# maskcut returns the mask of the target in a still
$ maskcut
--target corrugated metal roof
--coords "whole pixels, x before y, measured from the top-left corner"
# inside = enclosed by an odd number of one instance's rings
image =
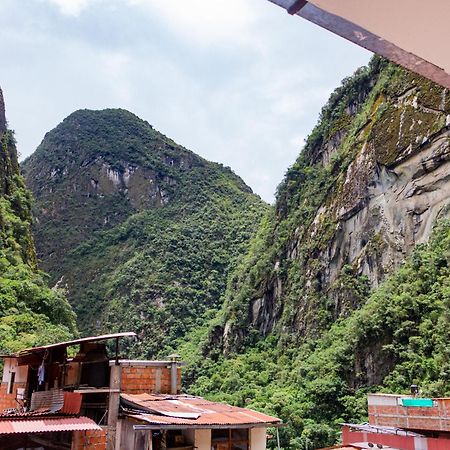
[[[365,432],[385,434],[389,434],[399,436],[425,437],[424,435],[408,430],[402,428],[389,426],[373,425],[365,423],[366,424],[361,424],[341,423],[341,425],[352,428],[359,431]]]
[[[47,391],[37,391],[32,394],[30,411],[22,412],[12,410],[6,413],[0,413],[0,418],[11,418],[9,419],[19,418],[61,414],[62,415],[76,415],[80,413],[82,401],[82,395],[78,393],[63,391],[59,389],[54,389]]]
[[[65,431],[103,430],[93,420],[86,417],[76,417],[72,418],[47,418],[43,419],[9,420],[0,420],[0,434],[31,433],[41,433]]]
[[[151,424],[166,425],[180,425],[190,427],[213,425],[218,426],[234,426],[263,424],[272,425],[278,425],[283,422],[279,419],[259,412],[222,403],[208,401],[203,398],[184,395],[175,395],[171,396],[150,394],[121,394],[122,405],[125,407],[127,414],[134,418]]]
[[[133,337],[138,336],[133,332],[121,332],[123,333],[118,333],[87,337],[74,340],[68,341],[37,347],[30,348],[22,350],[12,355],[7,356],[22,356],[33,353],[38,353],[43,351],[49,349],[68,346],[75,345],[86,342],[91,342],[100,341],[118,338],[123,337]],[[4,357],[7,355],[1,355]]]

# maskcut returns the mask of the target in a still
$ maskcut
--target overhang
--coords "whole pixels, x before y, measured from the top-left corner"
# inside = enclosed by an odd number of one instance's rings
[[[286,9],[289,14],[297,15],[365,48],[407,68],[445,87],[450,88],[450,53],[447,48],[450,37],[450,28],[448,24],[450,17],[450,2],[446,0],[376,0],[268,0]]]

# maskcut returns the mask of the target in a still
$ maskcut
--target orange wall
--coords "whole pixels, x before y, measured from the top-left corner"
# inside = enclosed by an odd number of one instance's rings
[[[16,402],[16,398],[17,388],[26,388],[26,383],[14,383],[13,390],[13,394],[7,394],[8,383],[1,383],[0,388],[0,412],[8,408],[16,408],[20,405]]]
[[[72,443],[71,450],[83,450],[87,449],[98,450],[106,450],[107,443],[105,430],[99,431],[90,430],[88,431],[83,431],[73,432],[73,438]]]
[[[130,394],[147,393],[170,393],[171,383],[170,379],[171,373],[170,368],[164,367],[157,367],[159,368],[148,366],[144,367],[134,366],[123,366],[121,372],[121,392]],[[179,393],[181,389],[181,372],[178,368],[177,375],[178,373],[177,388]]]

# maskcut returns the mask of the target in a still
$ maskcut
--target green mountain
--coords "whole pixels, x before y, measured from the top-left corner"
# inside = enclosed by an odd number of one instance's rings
[[[76,332],[74,315],[69,305],[60,291],[50,289],[47,285],[46,275],[38,271],[35,248],[31,230],[31,196],[20,174],[14,135],[7,127],[3,94],[0,88],[0,352],[9,352],[59,339],[66,339]]]
[[[43,267],[50,273],[52,282],[66,289],[69,300],[77,314],[79,327],[85,333],[119,330],[135,330],[140,336],[140,345],[132,347],[131,352],[142,357],[151,357],[171,351],[189,330],[205,322],[222,304],[228,274],[238,257],[247,250],[249,240],[268,207],[229,168],[207,161],[153,129],[151,125],[125,110],[110,109],[101,111],[80,110],[72,114],[46,136],[34,154],[23,163],[25,179],[36,199],[35,226],[38,255]]]
[[[288,171],[278,189],[276,204],[267,214],[250,245],[250,249],[230,278],[223,308],[218,316],[193,334],[181,350],[185,359],[190,361],[184,382],[191,392],[266,411],[284,419],[290,426],[282,430],[282,447],[295,449],[318,448],[332,445],[338,438],[339,423],[367,420],[365,398],[368,391],[408,392],[410,384],[418,384],[428,395],[450,394],[450,353],[448,349],[450,314],[450,224],[448,220],[450,201],[450,97],[446,89],[375,57],[368,66],[360,69],[332,94],[298,159]]]

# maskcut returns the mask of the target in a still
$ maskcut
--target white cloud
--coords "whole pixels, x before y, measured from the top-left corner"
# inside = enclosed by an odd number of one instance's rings
[[[81,13],[88,5],[90,2],[90,0],[48,0],[59,8],[61,14],[72,17],[78,17]]]
[[[321,31],[304,21],[286,15],[282,9],[260,0],[29,0],[30,8],[23,8],[14,0],[0,0],[0,39],[6,43],[1,83],[8,101],[8,120],[16,130],[22,155],[28,156],[47,131],[76,109],[118,107],[129,109],[178,142],[207,158],[230,166],[258,193],[270,201],[288,166],[294,162],[303,144],[303,138],[312,130],[321,107],[335,85],[368,57],[358,49],[343,41],[334,41]],[[60,14],[77,20],[55,20],[55,11]]]
[[[204,45],[214,44],[218,41],[234,43],[238,42],[249,42],[254,39],[249,29],[256,22],[259,15],[259,9],[255,7],[253,2],[238,0],[215,0],[211,1],[205,0],[126,0],[129,4],[143,8],[149,14],[156,15],[174,32]]]

